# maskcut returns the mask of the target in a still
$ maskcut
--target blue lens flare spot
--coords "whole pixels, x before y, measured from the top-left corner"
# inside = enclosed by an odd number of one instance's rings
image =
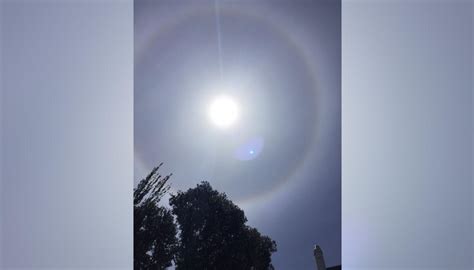
[[[252,160],[258,157],[262,151],[263,150],[264,142],[263,138],[259,137],[256,137],[249,139],[240,144],[236,149],[234,153],[235,158],[239,160]]]

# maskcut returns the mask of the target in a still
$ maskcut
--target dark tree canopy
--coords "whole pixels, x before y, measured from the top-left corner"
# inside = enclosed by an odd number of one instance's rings
[[[226,195],[213,190],[208,182],[203,182],[196,187],[172,196],[170,200],[170,205],[179,225],[180,231],[180,241],[175,258],[176,266],[179,270],[202,269],[215,270],[219,269],[260,270],[274,269],[271,263],[271,254],[276,251],[276,243],[267,236],[262,236],[257,230],[246,225],[247,220],[242,210],[228,199]]]
[[[158,171],[161,164],[155,168],[146,178],[142,180],[134,191],[134,269],[138,270],[159,269],[165,269],[170,266],[173,259],[177,243],[177,237],[176,239],[177,229],[171,211],[163,207],[157,205],[160,200],[169,188],[167,181],[171,175],[162,178]]]
[[[228,199],[226,195],[213,189],[208,182],[203,182],[196,187],[171,196],[170,203],[172,211],[158,205],[159,201],[169,189],[167,182],[171,175],[163,177],[157,172],[161,164],[142,180],[134,191],[134,269],[146,270],[151,269],[165,269],[172,265],[173,259],[178,270],[204,269],[209,270],[225,269],[232,270],[262,270],[273,269],[271,262],[271,254],[276,251],[276,243],[267,236],[262,236],[257,230],[246,225],[247,220],[242,210]],[[174,220],[175,216],[180,229],[180,242],[177,238],[177,226]]]

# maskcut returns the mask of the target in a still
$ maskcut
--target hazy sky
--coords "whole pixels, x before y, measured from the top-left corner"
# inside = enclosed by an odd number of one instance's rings
[[[43,269],[131,269],[133,256],[133,210],[132,206],[133,112],[133,9],[131,1],[35,1],[0,1],[1,59],[0,130],[0,268]],[[473,218],[473,91],[473,2],[464,0],[438,1],[345,1],[343,21],[343,91],[344,259],[345,269],[415,268],[434,269],[472,268]],[[253,200],[245,200],[247,190],[220,186],[244,209],[251,224],[278,241],[279,250],[272,258],[279,269],[313,269],[311,249],[314,242],[323,245],[329,264],[339,260],[339,192],[338,172],[340,49],[339,8],[298,5],[296,1],[274,0],[272,5],[260,1],[258,7],[235,3],[239,19],[229,19],[222,10],[222,51],[226,75],[257,78],[260,84],[252,91],[273,91],[278,82],[290,80],[281,73],[265,80],[258,65],[232,66],[231,58],[238,48],[245,48],[243,42],[228,43],[237,31],[229,33],[231,23],[258,22],[276,31],[274,40],[266,47],[295,43],[301,50],[289,44],[288,54],[295,55],[302,51],[314,70],[317,86],[313,91],[318,114],[313,125],[318,135],[307,156],[295,155],[306,161],[286,179],[261,177],[278,166],[254,169],[253,181],[269,185]],[[135,48],[149,58],[177,76],[173,79],[142,65],[141,77],[155,83],[155,88],[143,87],[142,92],[154,93],[156,103],[175,102],[174,107],[155,107],[147,118],[138,119],[140,107],[136,106],[136,138],[156,134],[152,144],[136,148],[143,158],[137,159],[135,180],[142,177],[155,162],[166,161],[163,172],[174,172],[173,186],[186,189],[205,177],[216,187],[229,179],[199,172],[196,163],[204,161],[203,155],[196,159],[182,137],[168,138],[179,133],[169,116],[178,116],[186,108],[172,91],[186,93],[181,85],[201,82],[192,90],[202,94],[218,77],[214,25],[211,5],[178,6],[158,0],[156,8],[135,6],[137,23]],[[169,22],[181,21],[184,12],[201,14],[209,20],[206,24],[193,26],[201,31],[179,31]],[[174,65],[188,59],[198,44],[203,63],[186,71]],[[193,133],[206,132],[227,138],[201,115]],[[210,38],[175,48],[178,39],[193,34]],[[261,161],[269,150],[281,147],[270,144],[267,132],[264,147],[256,159],[242,164],[254,164]],[[269,64],[265,71],[272,72],[277,68],[292,70],[299,67]],[[240,57],[242,63],[254,63],[261,58]],[[287,88],[287,92],[306,96],[300,88]],[[254,46],[252,50],[240,50],[242,55],[258,53]],[[285,55],[271,53],[272,60],[279,61]],[[275,106],[275,96],[268,94],[274,98],[260,103]],[[287,152],[279,157],[294,161]],[[255,106],[245,102],[245,112]],[[156,51],[143,49],[152,43]],[[196,112],[202,113],[205,109],[197,105]],[[179,151],[165,151],[166,146]],[[171,133],[165,137],[157,132]]]
[[[135,1],[135,92],[134,96],[135,184],[159,162],[165,162],[162,174],[173,173],[171,181],[172,191],[189,188],[206,179],[217,190],[224,192],[245,211],[250,224],[277,241],[279,251],[272,256],[276,269],[314,269],[313,244],[322,245],[328,265],[341,264],[341,166],[340,126],[341,108],[340,92],[341,44],[340,3],[335,1],[219,1],[217,5],[214,1],[140,1]],[[232,97],[239,107],[240,115],[235,124],[227,129],[218,128],[209,120],[208,109],[213,98],[223,94]]]

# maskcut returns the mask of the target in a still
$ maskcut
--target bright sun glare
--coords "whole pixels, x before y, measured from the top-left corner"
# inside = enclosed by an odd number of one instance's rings
[[[213,100],[209,108],[209,116],[213,123],[217,126],[221,128],[226,128],[231,126],[234,124],[238,117],[239,112],[237,103],[231,98],[227,96],[219,96]]]

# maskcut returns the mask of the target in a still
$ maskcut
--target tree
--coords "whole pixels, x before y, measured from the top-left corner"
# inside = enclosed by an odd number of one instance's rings
[[[145,179],[141,180],[134,192],[134,269],[147,269],[165,269],[170,266],[173,259],[177,244],[177,228],[171,211],[158,205],[159,202],[163,196],[169,189],[167,182],[171,175],[169,175],[163,178],[157,171],[162,166],[162,162],[159,166],[155,167]]]
[[[217,269],[262,270],[273,269],[271,262],[271,254],[276,251],[276,243],[267,236],[262,236],[257,230],[246,225],[247,220],[242,210],[226,197],[226,193],[220,193],[213,189],[208,182],[203,182],[185,192],[180,192],[171,196],[170,205],[179,225],[180,233],[180,241],[176,253],[175,262],[178,270],[201,269],[213,270]]]

